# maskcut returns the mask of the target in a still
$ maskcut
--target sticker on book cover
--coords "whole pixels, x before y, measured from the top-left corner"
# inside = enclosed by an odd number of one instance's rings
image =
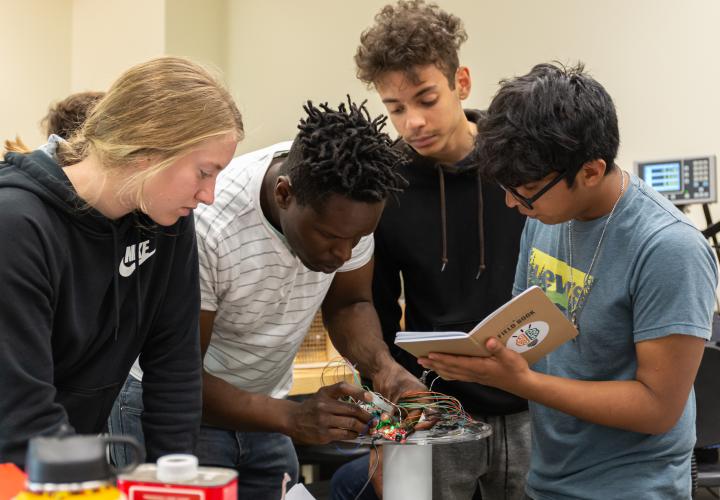
[[[522,326],[512,334],[507,342],[506,346],[510,349],[521,354],[530,350],[538,346],[547,336],[549,332],[549,326],[546,322],[540,321],[535,321]]]

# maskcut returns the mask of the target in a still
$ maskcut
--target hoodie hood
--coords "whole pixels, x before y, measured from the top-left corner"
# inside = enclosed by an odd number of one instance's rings
[[[0,187],[12,187],[22,189],[33,193],[56,210],[64,213],[75,225],[81,227],[85,231],[98,236],[104,235],[111,237],[113,233],[113,229],[118,230],[131,223],[135,217],[131,215],[126,216],[116,221],[112,221],[90,206],[78,196],[72,184],[56,161],[42,150],[37,150],[28,154],[12,153],[6,154],[4,163],[0,163]]]

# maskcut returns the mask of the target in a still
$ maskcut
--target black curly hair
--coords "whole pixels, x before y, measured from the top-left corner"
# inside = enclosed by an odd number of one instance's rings
[[[600,158],[607,164],[606,175],[613,169],[619,145],[619,133],[616,111],[612,99],[602,85],[585,72],[583,63],[569,68],[559,63],[535,65],[527,75],[501,81],[499,90],[489,106],[486,117],[478,123],[478,154],[482,175],[512,188],[541,179],[553,172],[562,173],[568,186],[572,186],[577,173],[585,163]]]
[[[445,74],[452,90],[455,84],[455,74],[459,66],[458,50],[468,37],[461,20],[457,17],[442,10],[435,3],[427,4],[422,0],[401,0],[395,5],[386,5],[375,17],[375,25],[361,33],[360,43],[355,56],[358,78],[369,85],[373,84],[385,73],[392,71],[403,71],[413,83],[418,84],[418,78],[414,71],[415,67],[433,64]]]
[[[388,118],[383,115],[371,119],[364,102],[357,106],[348,95],[347,107],[342,102],[336,111],[325,103],[316,108],[310,100],[303,106],[308,116],[301,120],[298,126],[299,131],[279,172],[289,177],[293,192],[299,204],[308,205],[319,211],[330,194],[338,194],[357,201],[370,203],[384,201],[390,194],[397,195],[408,183],[397,171],[397,167],[407,161],[400,151],[394,148],[391,138],[382,131]]]

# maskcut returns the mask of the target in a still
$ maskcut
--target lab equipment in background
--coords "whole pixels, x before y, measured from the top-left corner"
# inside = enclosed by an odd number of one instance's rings
[[[716,182],[716,157],[711,155],[686,158],[677,158],[661,160],[635,162],[635,169],[638,176],[657,191],[662,194],[676,205],[685,205],[703,203],[712,203],[717,201]]]
[[[715,155],[705,155],[686,158],[675,158],[662,160],[644,161],[636,161],[634,165],[636,174],[657,191],[666,197],[683,211],[691,204],[701,204],[707,226],[701,233],[710,240],[718,258],[720,261],[720,245],[717,238],[717,234],[720,230],[720,222],[713,222],[708,204],[717,202],[717,190],[716,159]]]

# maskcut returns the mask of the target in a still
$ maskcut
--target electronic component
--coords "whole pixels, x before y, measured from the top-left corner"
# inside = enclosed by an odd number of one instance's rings
[[[395,409],[387,402],[376,393],[371,392],[373,399],[371,403],[374,407],[378,409],[391,415],[395,414]]]
[[[402,422],[395,417],[390,416],[386,419],[378,418],[375,426],[371,434],[376,438],[381,438],[400,443],[404,443],[409,435],[415,430],[411,427],[408,427]]]
[[[392,415],[396,413],[396,409],[387,401],[378,394],[372,391],[368,391],[372,396],[372,402],[358,401],[354,403],[367,412],[371,414],[378,412],[384,412],[388,414],[388,415]]]
[[[356,405],[371,415],[371,419],[367,423],[366,431],[360,434],[370,438],[373,443],[380,440],[386,440],[398,443],[405,443],[408,437],[417,430],[425,432],[440,422],[443,424],[437,428],[443,432],[462,431],[466,424],[474,424],[472,417],[466,413],[457,399],[447,395],[430,391],[413,392],[404,394],[397,402],[392,402],[379,393],[373,391],[361,385],[361,379],[355,368],[347,361],[326,367],[320,379],[324,379],[325,370],[332,371],[346,370],[353,375],[355,384],[371,394],[372,398],[371,402],[358,400],[350,396],[341,399],[345,402]],[[423,423],[418,430],[416,427],[419,423]]]
[[[662,160],[635,162],[635,170],[638,176],[657,191],[665,196],[675,205],[684,205],[698,203],[711,203],[717,201],[716,188],[716,159],[714,155],[686,158],[678,158]]]

